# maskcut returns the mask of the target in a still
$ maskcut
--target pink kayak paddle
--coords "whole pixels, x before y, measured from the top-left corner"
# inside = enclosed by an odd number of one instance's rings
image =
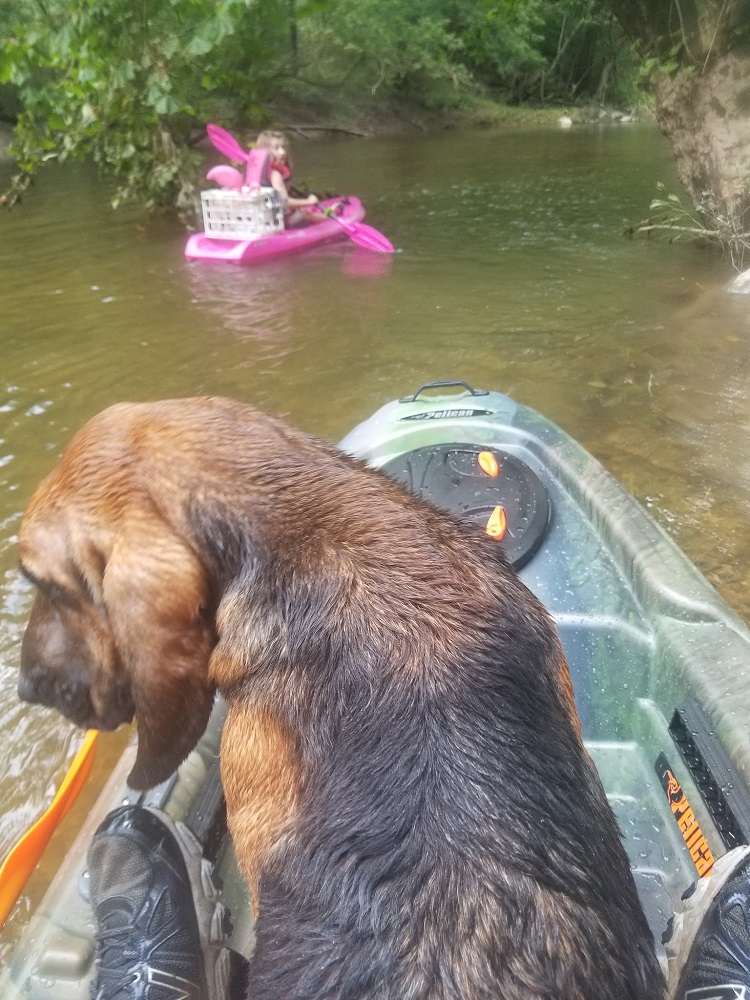
[[[209,139],[217,150],[235,161],[242,162],[249,164],[251,159],[250,155],[246,150],[245,151],[229,132],[218,126],[213,124],[208,124],[206,128]]]
[[[318,204],[310,204],[309,208],[323,212],[327,217],[333,219],[341,225],[353,241],[364,248],[381,253],[394,253],[394,248],[390,241],[381,233],[373,227],[366,224],[347,221],[338,216],[332,208],[325,208]]]
[[[394,253],[394,248],[390,241],[381,233],[369,225],[347,221],[336,215],[333,209],[326,209],[319,205],[311,204],[310,208],[319,210],[339,224],[353,241],[364,248],[381,253]],[[232,135],[222,128],[214,124],[209,123],[206,128],[209,139],[217,150],[235,161],[248,163],[250,159],[250,154],[244,150]]]

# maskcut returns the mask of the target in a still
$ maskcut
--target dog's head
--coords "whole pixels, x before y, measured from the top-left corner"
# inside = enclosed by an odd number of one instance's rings
[[[129,419],[136,408],[123,404],[101,413],[72,440],[57,468],[43,481],[30,502],[20,531],[21,569],[37,590],[21,650],[20,698],[53,707],[82,727],[113,729],[135,717],[138,727],[138,754],[129,781],[134,788],[147,788],[167,778],[194,746],[205,727],[213,702],[213,688],[208,679],[208,663],[215,639],[207,570],[153,502],[144,470],[139,467],[136,424]]]

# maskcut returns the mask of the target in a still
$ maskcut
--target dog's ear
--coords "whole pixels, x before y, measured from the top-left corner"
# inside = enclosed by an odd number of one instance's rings
[[[128,781],[134,789],[150,788],[169,777],[196,745],[205,728],[213,705],[214,689],[208,678],[208,662],[216,639],[207,575],[199,560],[157,515],[145,511],[128,518],[116,540],[104,573],[103,593],[118,651],[131,683],[138,733],[137,757]]]

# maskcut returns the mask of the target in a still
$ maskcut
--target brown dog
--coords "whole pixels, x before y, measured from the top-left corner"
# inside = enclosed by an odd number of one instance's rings
[[[661,976],[613,815],[580,735],[567,665],[549,617],[482,531],[428,505],[376,471],[248,406],[217,398],[113,406],[83,427],[31,501],[21,532],[21,567],[38,589],[22,648],[21,697],[55,707],[81,726],[110,729],[136,716],[140,743],[130,783],[141,789],[167,778],[202,735],[217,688],[229,704],[221,752],[230,828],[259,918],[250,987],[253,999],[350,1000],[655,1000],[663,994]]]

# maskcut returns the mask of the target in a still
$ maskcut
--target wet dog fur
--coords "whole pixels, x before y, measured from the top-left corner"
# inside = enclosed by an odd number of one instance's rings
[[[81,726],[112,729],[135,716],[140,740],[130,784],[143,789],[166,778],[200,739],[217,689],[229,705],[220,756],[230,829],[258,922],[248,990],[254,1000],[658,1000],[664,987],[613,813],[582,741],[567,664],[550,617],[509,566],[499,545],[478,529],[421,501],[383,475],[252,407],[217,398],[116,405],[93,419],[77,434],[30,502],[21,531],[21,566],[37,590],[22,648],[20,697],[54,707]]]

